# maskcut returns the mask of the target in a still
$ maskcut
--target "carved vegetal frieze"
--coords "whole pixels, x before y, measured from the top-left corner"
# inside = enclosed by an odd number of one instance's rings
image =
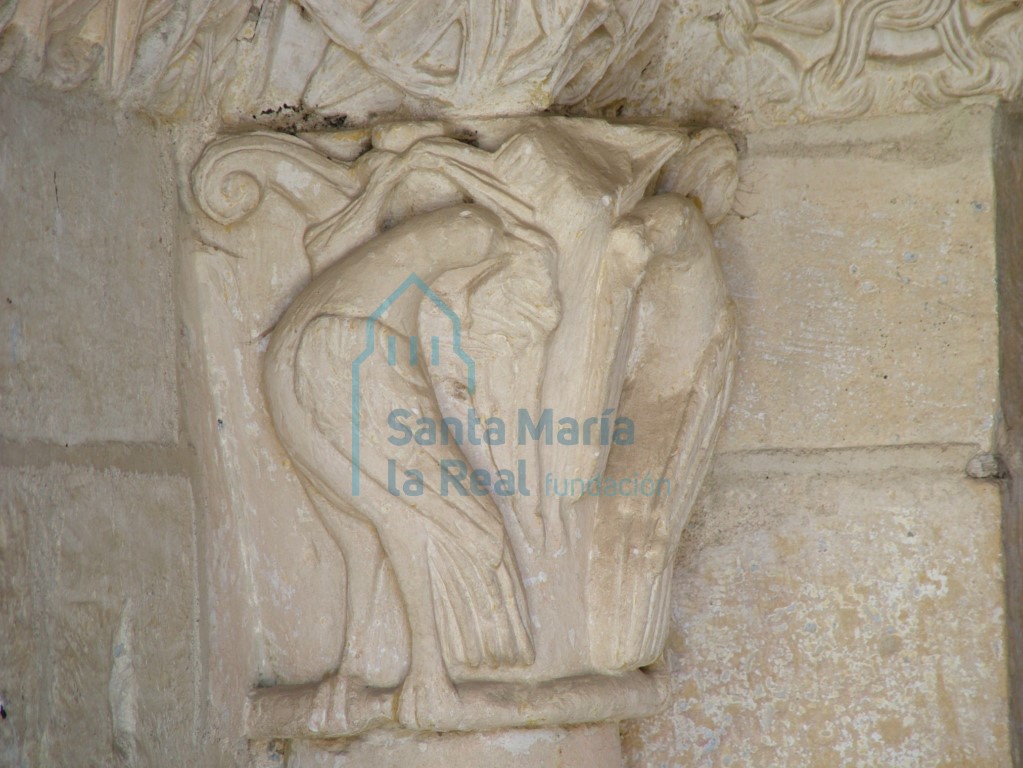
[[[575,0],[467,0],[391,2],[240,0],[16,0],[0,18],[0,72],[16,62],[25,73],[60,88],[73,88],[91,79],[101,91],[127,97],[154,112],[179,115],[216,108],[228,119],[274,120],[344,115],[358,117],[400,110],[419,113],[504,114],[543,110],[556,99],[568,104],[580,100],[607,73],[622,67],[656,11],[658,0],[579,1]]]
[[[370,121],[387,114],[480,115],[535,113],[554,104],[586,111],[607,107],[745,127],[812,119],[919,110],[974,97],[1013,99],[1023,97],[1023,6],[1019,0],[860,0],[791,2],[746,0],[659,1],[495,0],[413,0],[401,3],[306,0],[16,0],[0,12],[0,72],[12,66],[62,89],[90,81],[99,89],[152,112],[178,117],[215,112],[228,121],[295,127]]]
[[[172,0],[18,0],[7,4],[6,13],[0,12],[0,73],[14,66],[31,79],[38,79],[58,89],[72,89],[92,80],[97,89],[166,114],[187,114],[217,102],[233,71],[233,58],[238,41],[246,38],[246,22],[258,15],[258,8],[245,0],[219,0],[176,2]]]
[[[768,58],[780,81],[760,96],[764,102],[776,99],[808,115],[858,115],[870,110],[874,102],[909,97],[926,106],[935,106],[964,97],[992,95],[1010,99],[1019,97],[1023,76],[1023,8],[1017,0],[977,2],[970,0],[942,0],[923,2],[912,0],[848,0],[844,2],[774,3],[733,0],[719,22],[723,42],[736,54]],[[892,88],[892,74],[901,82]]]
[[[568,104],[582,99],[609,70],[622,64],[653,17],[659,0],[615,0],[611,2],[580,2],[576,0],[495,0],[487,2],[416,0],[400,4],[377,2],[362,6],[352,3],[306,0],[303,6],[326,34],[321,50],[297,97],[320,110],[362,113],[401,106],[420,112],[444,109],[468,115],[534,111],[547,107],[556,99]]]
[[[928,110],[960,100],[981,98],[1012,100],[1023,98],[1023,4],[1018,0],[939,0],[920,2],[913,0],[808,0],[801,2],[746,0],[696,0],[692,2],[664,4],[638,49],[646,52],[635,64],[642,72],[627,72],[619,83],[612,75],[590,94],[589,107],[615,105],[630,113],[672,114],[747,129],[808,120]]]
[[[314,593],[290,598],[296,615],[343,612],[341,663],[319,683],[260,687],[250,698],[249,735],[338,737],[394,721],[405,727],[453,730],[577,722],[639,716],[657,709],[666,692],[661,660],[668,623],[672,564],[687,517],[707,466],[730,389],[735,340],[733,313],[716,259],[709,225],[727,212],[735,186],[735,149],[726,136],[561,117],[382,125],[371,132],[289,136],[258,134],[224,138],[210,145],[192,173],[197,228],[217,252],[198,253],[193,267],[205,276],[218,257],[217,283],[203,290],[210,339],[225,320],[244,330],[218,349],[226,364],[211,367],[210,392],[245,391],[225,420],[248,420],[233,436],[216,435],[224,482],[235,487],[239,517],[261,515],[265,526],[286,527],[295,507],[273,505],[277,487],[288,478],[304,491],[322,527],[304,532],[316,550],[335,548],[343,555],[344,605],[316,605]],[[270,555],[250,543],[249,562],[302,558],[276,542]],[[297,234],[280,228],[284,209],[301,225]],[[318,621],[298,627],[313,636],[323,631]],[[271,278],[244,276],[252,268]]]

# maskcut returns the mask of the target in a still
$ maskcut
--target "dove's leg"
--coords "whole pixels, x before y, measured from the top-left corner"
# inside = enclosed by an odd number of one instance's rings
[[[381,539],[402,590],[411,638],[411,658],[409,670],[401,689],[397,711],[397,722],[409,728],[431,728],[451,720],[459,708],[458,694],[448,675],[444,662],[431,590],[427,534],[415,532],[417,526],[421,532],[422,523],[412,514],[391,523],[397,523],[393,532],[386,526],[381,527]]]
[[[393,573],[375,531],[370,524],[338,509],[311,488],[309,493],[326,528],[342,551],[346,574],[346,629],[340,674],[344,677],[356,677],[372,687],[385,688],[397,686],[405,676],[408,666],[408,634],[402,614],[402,602]],[[404,650],[401,654],[394,653],[395,648]]]

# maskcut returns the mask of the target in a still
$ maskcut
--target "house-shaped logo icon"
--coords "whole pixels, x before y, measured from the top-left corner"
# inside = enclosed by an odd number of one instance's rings
[[[451,348],[455,355],[463,361],[466,367],[466,390],[471,397],[475,392],[476,378],[476,368],[474,360],[463,350],[461,340],[462,327],[460,319],[430,286],[415,273],[411,273],[366,319],[366,340],[364,350],[352,363],[352,496],[360,496],[360,473],[361,384],[360,373],[362,365],[378,351],[378,326],[391,306],[408,291],[418,289],[444,315],[451,321]],[[424,345],[421,338],[414,335],[409,338],[408,352],[410,365],[417,366],[421,364],[421,355],[427,355],[429,365],[439,365],[442,346],[440,337],[431,336]],[[396,337],[389,334],[386,338],[386,357],[388,366],[397,366],[399,352]]]

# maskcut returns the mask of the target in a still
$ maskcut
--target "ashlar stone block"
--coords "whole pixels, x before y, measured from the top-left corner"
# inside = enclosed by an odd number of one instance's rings
[[[171,442],[178,436],[175,366],[176,323],[172,287],[172,224],[177,214],[172,171],[163,160],[161,142],[152,126],[141,118],[113,118],[107,107],[82,95],[48,94],[7,78],[0,87],[0,244],[0,435],[17,439],[38,439],[70,444],[108,440]]]
[[[196,765],[196,642],[192,496],[188,481],[179,477],[131,474],[54,465],[44,468],[6,468],[0,471],[0,554],[4,577],[0,587],[0,687],[8,701],[8,717],[0,728],[0,763],[7,765]]]
[[[978,107],[926,117],[898,117],[753,134],[742,160],[735,212],[718,228],[718,244],[730,292],[737,305],[739,348],[735,390],[719,450],[955,443],[991,446],[998,388],[997,312],[991,108]]]
[[[997,485],[909,467],[852,474],[782,470],[761,464],[754,471],[714,472],[691,524],[676,572],[673,629],[669,637],[673,665],[671,704],[665,714],[631,725],[626,738],[627,764],[634,766],[685,765],[694,768],[767,765],[1010,766],[999,492]],[[877,464],[898,464],[897,450],[872,459]],[[862,463],[863,455],[849,455],[833,465]]]

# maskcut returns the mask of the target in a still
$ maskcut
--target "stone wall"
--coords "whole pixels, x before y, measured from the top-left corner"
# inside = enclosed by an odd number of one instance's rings
[[[1013,479],[1020,477],[1018,430],[1021,137],[1019,114],[982,105],[940,112],[757,131],[744,136],[737,207],[717,231],[723,267],[738,310],[740,347],[735,390],[715,464],[690,525],[675,575],[671,637],[672,697],[665,714],[625,727],[625,758],[632,766],[865,765],[1009,766],[1013,731],[1008,663],[1021,658],[1020,485],[1000,499],[999,463],[984,456],[1001,451]],[[260,606],[238,518],[209,489],[218,472],[209,434],[243,436],[246,424],[218,424],[218,400],[182,399],[209,361],[192,309],[199,285],[178,285],[177,189],[169,133],[139,118],[122,116],[84,93],[54,95],[6,78],[0,85],[0,558],[0,685],[10,716],[0,727],[0,765],[227,765],[241,763],[243,694],[267,674],[273,649],[317,641],[289,623],[289,604],[273,594]],[[346,758],[303,744],[295,763],[344,766]]]
[[[1023,681],[1020,676],[1023,666],[1023,481],[1023,453],[1020,436],[1023,395],[1023,310],[1020,301],[1023,296],[1023,148],[1023,114],[1018,107],[1004,107],[998,117],[995,134],[997,158],[995,177],[997,200],[997,225],[999,301],[999,317],[1002,417],[1001,450],[1009,476],[1008,486],[1003,493],[1003,545],[1006,562],[1007,625],[1014,765],[1023,764]]]
[[[715,465],[689,528],[675,582],[672,703],[664,715],[628,727],[626,745],[631,765],[739,766],[758,765],[1006,766],[1010,764],[1000,500],[997,480],[969,478],[964,470],[973,456],[993,450],[999,409],[996,256],[1009,231],[996,243],[996,169],[1019,154],[1019,144],[1004,141],[994,149],[995,111],[980,106],[923,117],[904,116],[751,134],[748,138],[736,211],[718,230],[722,259],[741,322],[736,390]],[[1002,217],[1019,210],[1003,204]]]
[[[0,764],[7,766],[138,765],[197,765],[201,737],[204,678],[201,674],[194,503],[189,474],[191,455],[182,435],[177,370],[178,319],[175,303],[174,236],[177,206],[170,147],[164,133],[143,120],[119,116],[86,94],[51,94],[8,77],[0,85],[0,460],[0,686],[7,700],[8,718],[0,724]]]

